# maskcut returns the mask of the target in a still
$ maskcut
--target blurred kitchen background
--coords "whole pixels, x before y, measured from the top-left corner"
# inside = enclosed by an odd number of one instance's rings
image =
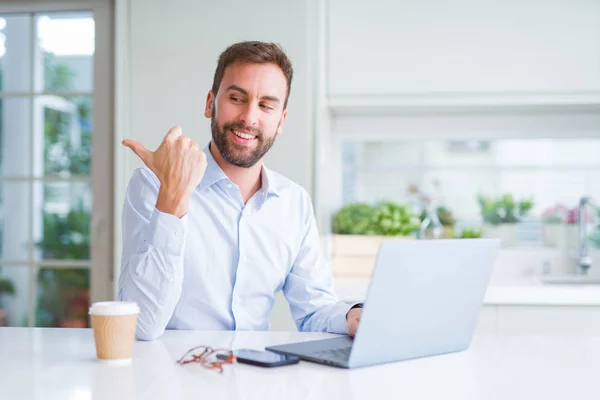
[[[600,2],[591,0],[425,0],[369,0],[231,1],[153,0],[17,1],[0,0],[0,326],[88,326],[87,311],[90,301],[113,298],[120,262],[120,215],[125,187],[132,171],[142,162],[119,144],[124,137],[134,138],[155,149],[170,126],[181,125],[184,133],[203,145],[210,140],[209,122],[202,114],[219,52],[240,39],[279,42],[293,61],[295,71],[286,126],[265,162],[310,191],[323,240],[324,257],[333,269],[335,289],[344,301],[363,300],[379,243],[391,239],[499,237],[503,242],[480,318],[478,333],[600,333]],[[280,295],[272,315],[272,329],[294,329],[285,300]]]

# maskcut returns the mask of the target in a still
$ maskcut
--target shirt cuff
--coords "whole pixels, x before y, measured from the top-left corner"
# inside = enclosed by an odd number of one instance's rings
[[[331,333],[348,335],[346,316],[352,306],[342,302],[340,302],[336,305],[332,316],[330,320],[329,327],[328,331]]]
[[[155,208],[151,216],[145,235],[145,240],[151,245],[172,255],[181,255],[185,242],[185,237],[187,232],[188,214],[184,215],[181,219],[171,214],[164,213]]]

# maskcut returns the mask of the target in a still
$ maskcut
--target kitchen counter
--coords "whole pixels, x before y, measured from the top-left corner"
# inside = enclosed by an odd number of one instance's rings
[[[556,284],[545,284],[536,279],[530,279],[519,282],[513,282],[491,283],[488,287],[484,301],[484,305],[511,305],[566,306],[600,306],[600,285],[578,285]],[[370,278],[334,277],[335,289],[341,300],[348,302],[363,301],[366,297]]]

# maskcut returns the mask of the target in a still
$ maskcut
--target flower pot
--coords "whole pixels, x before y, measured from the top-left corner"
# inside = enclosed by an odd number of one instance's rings
[[[7,314],[4,308],[0,307],[0,327],[6,326]]]
[[[579,244],[579,226],[572,224],[544,224],[543,229],[543,240],[545,246],[552,247],[562,250],[569,250],[577,248]]]
[[[374,268],[377,254],[380,246],[384,241],[401,239],[412,240],[412,237],[396,236],[355,235],[354,235],[333,235],[332,242],[332,271],[335,276],[366,277],[370,277]]]
[[[496,225],[486,224],[483,226],[482,233],[483,237],[488,238],[496,238],[501,239],[501,243],[502,247],[506,247],[515,246],[517,243],[517,233],[516,224],[508,223]]]

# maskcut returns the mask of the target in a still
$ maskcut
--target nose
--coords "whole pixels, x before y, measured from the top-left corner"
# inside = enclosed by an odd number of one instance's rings
[[[258,106],[250,101],[243,109],[240,116],[240,120],[247,126],[256,126],[258,122],[259,114],[260,111]]]

